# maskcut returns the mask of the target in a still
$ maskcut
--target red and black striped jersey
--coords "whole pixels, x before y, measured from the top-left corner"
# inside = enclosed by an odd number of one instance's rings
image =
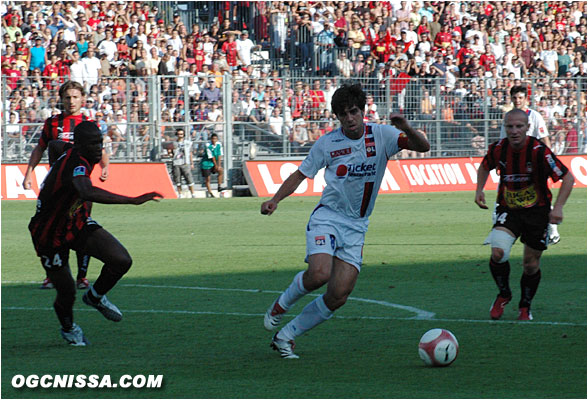
[[[497,204],[511,208],[527,208],[535,206],[551,206],[552,195],[546,182],[550,176],[554,183],[562,178],[568,171],[567,167],[552,153],[550,149],[537,139],[528,135],[524,148],[518,151],[509,146],[508,138],[502,139],[490,145],[487,153],[482,162],[482,166],[488,170],[497,169],[500,175],[500,180],[497,199]]]
[[[53,165],[42,185],[37,202],[36,214],[32,217],[29,226],[35,248],[39,257],[48,249],[60,249],[73,243],[90,215],[90,203],[82,200],[73,185],[73,180],[81,176],[90,177],[94,164],[89,163],[75,148],[69,148]]]
[[[51,117],[46,120],[44,125],[39,144],[43,149],[47,148],[49,142],[53,140],[60,140],[73,143],[74,128],[83,121],[90,121],[94,122],[83,114],[73,115],[65,115],[62,113]]]

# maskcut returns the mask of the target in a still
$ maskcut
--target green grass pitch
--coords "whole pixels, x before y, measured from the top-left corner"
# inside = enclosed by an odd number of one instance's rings
[[[263,312],[299,270],[304,269],[304,229],[317,198],[290,197],[282,202],[274,216],[262,216],[259,211],[262,199],[250,198],[184,200],[167,200],[140,206],[94,205],[93,217],[125,244],[135,261],[130,271],[109,294],[109,299],[123,310],[124,321],[114,324],[81,302],[81,292],[75,305],[75,318],[92,344],[84,348],[68,347],[62,339],[52,307],[55,291],[37,289],[44,274],[26,228],[34,209],[33,201],[2,201],[1,392],[3,398],[587,398],[586,339],[586,189],[575,189],[564,210],[564,222],[560,227],[562,241],[545,252],[542,261],[543,278],[533,305],[534,322],[516,322],[523,246],[517,241],[511,254],[511,285],[515,296],[500,321],[489,321],[488,309],[497,292],[488,268],[489,248],[481,245],[490,227],[490,211],[478,209],[470,192],[393,195],[379,196],[364,247],[364,265],[351,299],[332,319],[297,339],[298,360],[283,360],[268,346],[272,335],[263,329]],[[109,374],[114,381],[123,375],[164,375],[161,389],[12,389],[11,379],[16,375]],[[461,343],[459,357],[449,368],[427,368],[418,357],[417,346],[422,333],[436,327],[450,329]],[[101,264],[93,258],[88,274],[91,281],[97,277]],[[314,297],[306,296],[287,315],[296,315]],[[75,271],[75,254],[69,257]]]

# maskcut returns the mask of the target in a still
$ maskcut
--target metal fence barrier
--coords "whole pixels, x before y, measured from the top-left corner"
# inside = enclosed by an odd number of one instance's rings
[[[246,78],[237,73],[221,75],[120,77],[103,77],[91,85],[87,84],[87,102],[82,110],[89,117],[97,121],[103,131],[111,140],[109,147],[112,162],[170,161],[166,143],[175,140],[175,130],[182,127],[194,143],[196,166],[211,133],[217,133],[223,144],[229,185],[243,183],[239,172],[244,160],[255,158],[300,158],[305,156],[316,139],[337,127],[338,123],[331,111],[330,99],[335,89],[346,80],[338,75],[322,77],[295,76],[286,68],[282,70],[262,70],[256,78]],[[366,121],[377,123],[389,123],[391,113],[399,113],[405,116],[413,126],[427,136],[431,144],[431,151],[425,155],[404,151],[395,157],[446,157],[481,156],[499,136],[503,115],[510,103],[508,93],[509,87],[520,82],[497,79],[459,79],[451,85],[442,78],[386,77],[376,74],[368,77],[353,77],[354,81],[360,82],[368,94]],[[40,136],[44,119],[59,112],[58,84],[47,81],[34,87],[3,75],[1,90],[3,101],[1,148],[3,162],[26,163]],[[580,77],[552,80],[541,78],[524,81],[530,88],[530,106],[543,114],[551,135],[552,147],[557,154],[586,154],[586,81]],[[197,167],[193,176],[198,184],[201,180]]]

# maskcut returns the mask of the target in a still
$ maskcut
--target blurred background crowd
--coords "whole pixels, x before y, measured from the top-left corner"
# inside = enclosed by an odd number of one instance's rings
[[[205,140],[212,131],[222,138],[227,115],[243,139],[265,144],[268,152],[293,155],[307,152],[312,142],[338,125],[330,109],[330,97],[343,79],[358,79],[367,89],[366,121],[386,122],[391,112],[399,112],[418,123],[422,132],[439,145],[431,151],[433,156],[482,154],[488,143],[497,138],[503,113],[511,107],[508,91],[513,85],[528,84],[531,106],[545,117],[556,154],[586,152],[586,2],[486,1],[458,2],[449,1],[181,2],[97,1],[5,1],[0,4],[2,19],[2,83],[4,142],[25,143],[20,152],[24,154],[45,118],[60,112],[57,90],[66,79],[82,82],[88,94],[83,112],[97,121],[113,141],[113,157],[128,155],[132,144],[135,157],[153,158],[154,144],[172,140],[177,126],[188,126],[193,140]]]

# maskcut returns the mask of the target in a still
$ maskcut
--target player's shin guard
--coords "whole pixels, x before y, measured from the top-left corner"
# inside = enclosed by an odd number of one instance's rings
[[[278,302],[281,307],[286,311],[290,309],[297,301],[305,295],[310,292],[306,289],[303,284],[303,277],[304,271],[300,271],[294,278],[292,282],[289,287],[285,290],[279,298]]]
[[[300,314],[286,325],[285,327],[278,332],[278,338],[284,340],[294,340],[294,338],[301,335],[323,322],[331,318],[334,312],[329,309],[324,302],[323,295],[317,298],[306,306]]]
[[[90,256],[82,253],[80,252],[76,252],[78,269],[77,275],[76,279],[81,279],[86,277],[90,259]]]
[[[509,284],[510,264],[508,260],[502,263],[498,263],[490,259],[490,270],[498,288],[500,292],[500,296],[505,298],[509,298],[512,296],[510,286],[509,288]]]
[[[521,290],[521,299],[519,303],[519,308],[525,307],[529,308],[532,300],[536,293],[541,279],[541,270],[539,269],[536,273],[532,275],[528,275],[524,273],[521,278],[520,284]]]
[[[129,257],[128,260],[123,263],[117,264],[105,264],[103,267],[99,276],[94,283],[93,287],[96,293],[100,296],[104,295],[113,288],[116,284],[126,273],[130,268],[132,264],[132,260]]]

